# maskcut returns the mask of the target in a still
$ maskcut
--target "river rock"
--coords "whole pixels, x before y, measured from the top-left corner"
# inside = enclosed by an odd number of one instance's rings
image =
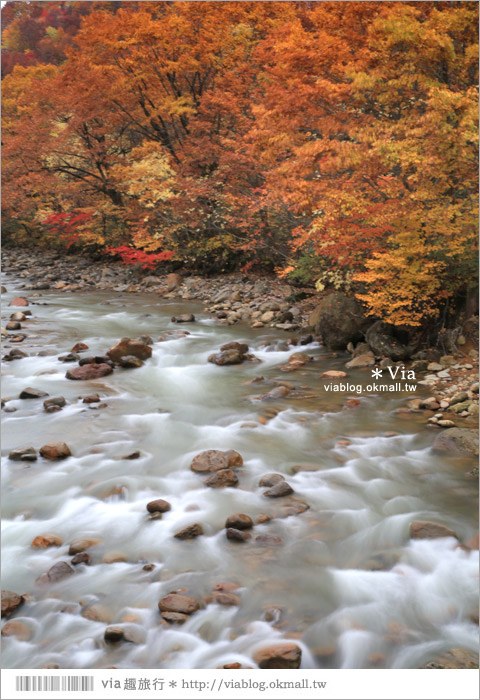
[[[87,396],[83,398],[82,402],[87,404],[100,402],[101,398],[99,394],[93,394]]]
[[[181,613],[187,615],[191,615],[199,609],[199,604],[195,599],[181,594],[169,594],[161,599],[158,603],[158,607],[161,612]]]
[[[197,473],[207,473],[225,469],[241,467],[243,464],[243,460],[240,454],[234,450],[220,451],[222,450],[207,450],[198,454],[193,460],[190,466],[191,470]]]
[[[14,592],[7,590],[1,590],[1,617],[8,617],[16,610],[25,602],[25,597]]]
[[[234,342],[223,345],[220,352],[211,354],[208,358],[208,362],[221,366],[240,364],[247,359],[246,354],[248,350],[248,346],[246,344],[242,344],[235,342]]]
[[[64,397],[54,397],[56,398],[47,399],[43,402],[44,408],[46,412],[51,412],[57,410],[59,410],[66,405],[66,401]]]
[[[263,496],[270,498],[276,498],[285,496],[290,495],[294,492],[293,488],[285,481],[280,481],[274,485],[270,488],[263,492]]]
[[[321,378],[334,379],[339,379],[348,377],[348,374],[346,372],[337,370],[329,370],[325,372],[323,372],[320,376]]]
[[[280,366],[281,371],[293,371],[301,367],[310,362],[313,358],[307,354],[303,352],[296,352],[291,355],[288,360],[286,364]]]
[[[270,473],[263,475],[259,481],[259,487],[272,487],[280,482],[285,480],[285,478],[282,474],[274,473]]]
[[[220,488],[233,487],[238,484],[238,477],[234,471],[230,469],[222,469],[213,473],[207,478],[205,482],[205,486],[212,488]]]
[[[54,442],[46,445],[40,448],[40,454],[43,458],[51,460],[55,460],[64,459],[71,456],[71,452],[68,446],[63,442]]]
[[[163,499],[156,499],[147,503],[146,508],[149,513],[164,513],[171,510],[171,504],[167,501]]]
[[[68,554],[72,556],[84,551],[100,543],[102,541],[97,538],[79,538],[72,541],[69,547]]]
[[[177,323],[188,323],[195,322],[195,316],[192,314],[182,314],[178,316],[173,316],[171,319],[172,322]]]
[[[204,534],[202,525],[198,523],[194,523],[183,528],[173,535],[174,537],[181,540],[190,539],[194,539],[199,536]]]
[[[269,392],[261,396],[261,400],[270,399],[277,399],[284,398],[290,394],[290,390],[284,386],[277,386]]]
[[[416,521],[410,524],[410,537],[413,539],[431,539],[447,537],[452,537],[459,539],[454,531],[444,526],[434,522],[428,521]]]
[[[9,459],[16,461],[37,461],[37,451],[32,447],[28,447],[26,448],[17,448],[13,450],[9,453]]]
[[[243,530],[240,530],[236,528],[226,528],[226,538],[232,541],[241,542],[248,541],[251,537],[250,533]]]
[[[21,328],[21,323],[14,321],[8,321],[5,327],[7,331],[13,331],[20,330]]]
[[[136,357],[132,355],[128,355],[120,358],[119,363],[122,368],[137,368],[143,366],[143,361]]]
[[[52,582],[56,582],[65,578],[75,573],[74,569],[66,562],[62,561],[55,564],[51,567],[47,573],[48,579]]]
[[[283,542],[282,538],[269,534],[262,534],[255,537],[255,544],[262,546],[277,546],[282,544]]]
[[[325,345],[332,350],[340,350],[345,349],[349,342],[356,342],[362,338],[362,331],[366,326],[368,322],[365,317],[363,308],[354,299],[350,298],[339,292],[334,292],[322,300],[310,315],[308,322],[322,338]]]
[[[22,399],[35,399],[45,397],[50,395],[43,390],[37,389],[33,387],[27,387],[20,393],[19,398]]]
[[[59,361],[67,363],[71,362],[75,362],[79,360],[80,358],[81,357],[77,354],[73,353],[67,353],[69,354],[59,356],[58,359]]]
[[[105,363],[93,363],[91,364],[87,364],[75,368],[66,372],[66,378],[72,380],[91,380],[110,375],[113,371],[112,367]]]
[[[252,518],[245,514],[239,513],[235,513],[228,517],[225,523],[225,528],[233,528],[239,530],[244,530],[252,528],[254,524]]]
[[[424,665],[419,668],[425,669],[478,669],[478,654],[466,649],[460,648],[456,648],[449,651],[436,657]]]
[[[87,552],[81,552],[79,553],[74,555],[71,560],[70,563],[75,566],[82,563],[83,563],[89,566],[91,557],[90,556]]]
[[[414,346],[408,343],[408,335],[395,327],[381,321],[377,321],[366,331],[366,339],[373,353],[377,356],[389,357],[394,361],[404,360],[411,356],[414,351]]]
[[[28,641],[31,637],[31,630],[24,622],[16,620],[11,620],[5,624],[2,630],[1,635],[6,637],[13,636],[22,641]]]
[[[25,298],[20,297],[16,297],[10,301],[9,306],[17,306],[24,307],[29,305],[29,301]]]
[[[220,605],[229,607],[234,606],[238,606],[241,604],[241,600],[239,596],[235,594],[230,592],[214,591],[211,597],[212,602]]]
[[[167,275],[166,280],[167,288],[167,292],[171,292],[180,285],[182,284],[183,278],[180,274],[176,273],[171,273]]]
[[[185,623],[189,619],[189,615],[183,613],[167,612],[162,612],[161,617],[169,624],[176,624],[181,625]]]
[[[375,364],[375,358],[372,352],[367,352],[369,353],[362,354],[354,357],[354,358],[345,364],[346,368],[352,369],[355,368],[363,368],[371,366]]]
[[[108,350],[107,354],[114,362],[118,363],[122,357],[130,356],[134,356],[141,360],[145,360],[150,358],[152,354],[152,348],[148,345],[137,340],[133,340],[127,337],[124,337],[114,346]]]
[[[49,533],[44,534],[36,536],[31,543],[31,547],[35,549],[45,549],[49,547],[59,547],[63,545],[63,540],[57,535]]]
[[[79,353],[89,349],[88,345],[82,342],[77,342],[73,347],[70,352],[73,353]]]
[[[291,643],[279,643],[257,650],[254,655],[254,662],[262,669],[296,669],[300,668],[302,656],[302,652],[300,647]]]
[[[467,455],[478,456],[479,452],[479,439],[477,431],[463,428],[450,428],[442,432],[435,437],[432,448],[442,452],[448,452],[452,454],[463,454]]]

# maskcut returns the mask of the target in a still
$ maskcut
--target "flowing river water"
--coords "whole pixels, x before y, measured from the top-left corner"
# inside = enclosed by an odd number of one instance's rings
[[[14,616],[32,630],[30,639],[4,638],[3,666],[9,668],[40,668],[48,664],[66,668],[212,668],[235,662],[251,667],[255,649],[280,640],[291,640],[302,648],[302,668],[415,668],[453,647],[477,649],[478,552],[461,549],[454,538],[410,540],[409,529],[413,520],[432,520],[452,528],[462,542],[476,533],[477,509],[474,484],[465,475],[474,461],[435,454],[431,448],[433,435],[419,414],[398,411],[414,393],[363,394],[356,409],[343,407],[348,394],[325,392],[322,371],[344,368],[345,356],[336,358],[316,342],[301,348],[287,345],[278,330],[220,326],[195,304],[167,302],[151,294],[64,293],[50,290],[36,298],[27,292],[33,317],[23,325],[28,338],[18,346],[30,356],[4,364],[3,396],[16,398],[24,387],[33,386],[66,399],[67,405],[57,413],[44,413],[41,399],[9,401],[17,411],[3,414],[3,587],[32,597]],[[68,381],[64,374],[72,365],[57,360],[79,340],[89,344],[88,354],[102,354],[123,336],[134,338],[144,334],[154,337],[153,356],[141,368],[121,370],[98,381]],[[236,449],[244,459],[237,488],[210,488],[189,468],[193,456],[206,449]],[[69,561],[69,543],[80,536],[100,539],[90,550],[91,565],[78,564],[74,575],[52,584],[35,581],[58,561]],[[156,603],[173,590],[206,602],[183,626],[163,623]],[[8,459],[10,449],[45,444],[65,440],[74,455],[62,461],[15,462]],[[207,363],[207,356],[232,339],[246,342],[261,362],[222,367]],[[225,539],[226,516],[240,511],[256,519],[259,514],[278,516],[254,527],[252,539],[242,544]],[[293,498],[267,499],[258,484],[261,475],[272,472],[282,473],[294,490]],[[223,606],[207,600],[213,589],[224,581],[236,583],[241,605]],[[193,310],[198,322],[184,326],[191,334],[157,342],[158,336],[179,328],[169,317]],[[106,624],[122,624],[133,642],[108,646],[103,639]],[[145,505],[156,497],[168,500],[173,507],[159,520],[149,520]],[[297,389],[284,398],[269,401],[258,398],[276,386],[270,380],[290,382]],[[37,551],[29,546],[37,534],[56,533],[64,545]],[[279,369],[300,348],[315,360],[291,373]],[[7,302],[22,293],[15,278],[8,278],[1,325],[13,311]],[[192,523],[201,523],[205,534],[193,540],[176,540],[173,533]],[[352,370],[348,381],[369,384],[371,370]],[[285,504],[308,503],[308,511],[286,517]],[[98,391],[104,408],[90,408],[81,398]],[[139,449],[139,459],[121,458]],[[247,383],[260,374],[266,381]]]

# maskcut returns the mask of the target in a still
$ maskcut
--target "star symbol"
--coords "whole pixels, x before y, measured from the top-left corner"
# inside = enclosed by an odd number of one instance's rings
[[[173,680],[169,682],[169,686],[175,688],[177,686],[177,682]]]
[[[382,378],[382,370],[380,369],[373,369],[372,372],[372,378],[377,379],[379,379],[381,376]]]

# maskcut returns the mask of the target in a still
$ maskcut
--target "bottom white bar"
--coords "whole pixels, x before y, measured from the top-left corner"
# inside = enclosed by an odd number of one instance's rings
[[[405,700],[412,697],[421,700],[478,700],[479,674],[478,670],[381,670],[250,670],[172,670],[150,669],[139,670],[117,669],[97,670],[7,669],[2,671],[2,700],[26,700],[32,698],[66,699],[123,698],[142,699],[165,698],[171,700],[209,700],[215,698],[220,700],[251,699],[277,700],[295,698],[301,700]]]

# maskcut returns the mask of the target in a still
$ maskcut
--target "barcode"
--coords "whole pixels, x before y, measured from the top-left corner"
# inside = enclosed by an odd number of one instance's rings
[[[16,676],[16,691],[24,692],[41,691],[57,692],[78,691],[94,691],[94,676],[32,676]]]

